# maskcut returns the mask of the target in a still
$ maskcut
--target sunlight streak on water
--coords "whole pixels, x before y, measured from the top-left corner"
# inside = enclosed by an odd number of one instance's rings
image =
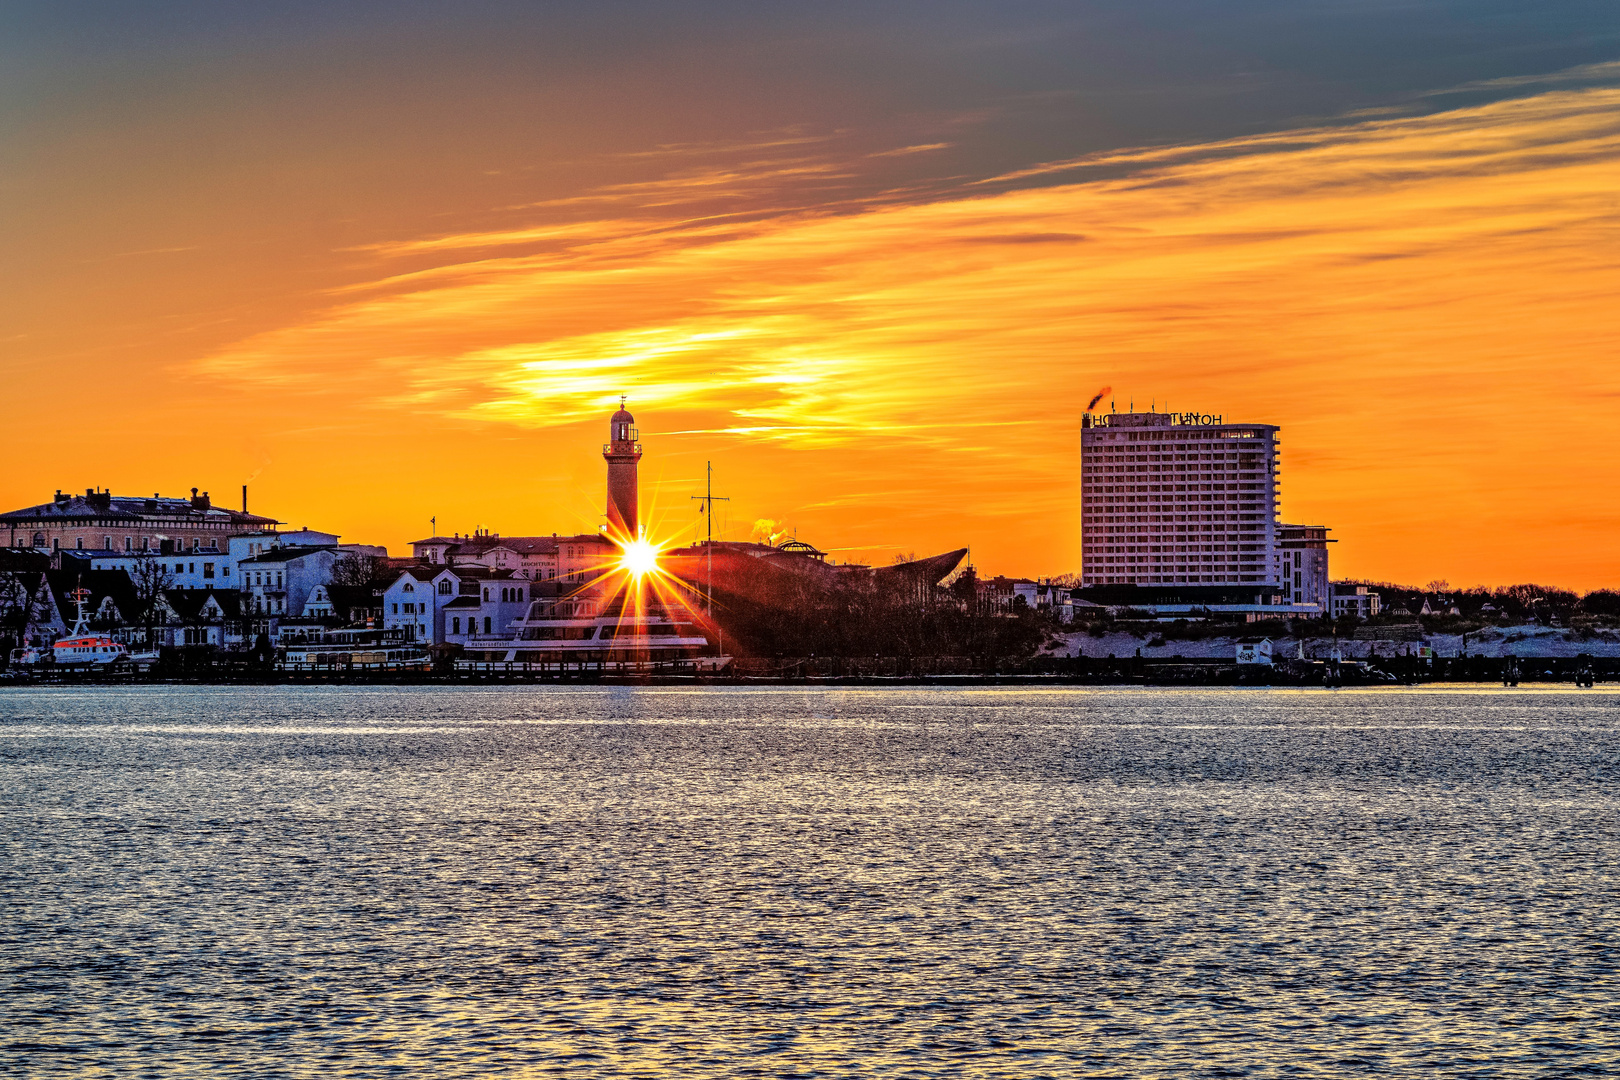
[[[1618,1068],[1620,698],[1600,692],[1342,692],[942,689],[179,688],[0,692],[0,1070],[36,1075],[483,1075],[1340,1076],[1348,1074],[1557,1075]]]

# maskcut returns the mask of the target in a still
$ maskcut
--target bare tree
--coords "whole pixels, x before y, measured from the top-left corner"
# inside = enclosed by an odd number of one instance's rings
[[[139,609],[135,616],[144,629],[146,647],[151,648],[155,628],[163,620],[164,593],[173,587],[174,579],[167,562],[150,553],[137,557],[129,573]]]
[[[336,585],[362,587],[375,587],[383,578],[386,571],[382,560],[376,556],[356,554],[345,554],[334,561],[331,571],[331,582]]]

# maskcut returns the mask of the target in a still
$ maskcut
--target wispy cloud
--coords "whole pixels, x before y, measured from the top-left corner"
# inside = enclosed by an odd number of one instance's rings
[[[1334,503],[1344,515],[1381,513],[1412,489],[1405,474],[1332,464],[1373,433],[1389,447],[1377,460],[1433,459],[1435,439],[1408,437],[1415,424],[1447,423],[1467,447],[1512,440],[1527,383],[1594,398],[1615,392],[1620,218],[1620,89],[1568,89],[1427,116],[1382,118],[1212,143],[1094,155],[907,199],[725,221],[667,211],[407,241],[375,251],[453,256],[431,270],[382,277],[312,320],[262,333],[199,361],[198,372],[241,384],[316,393],[333,387],[355,405],[529,431],[595,418],[623,391],[677,430],[844,453],[851,468],[881,464],[924,500],[947,492],[986,505],[1057,506],[1072,498],[1072,414],[1104,382],[1145,404],[1150,396],[1286,418],[1330,463],[1288,489],[1306,510],[1324,504],[1315,485],[1335,485]],[[741,162],[614,186],[616,194],[660,203],[687,189],[736,190],[843,176],[845,162]],[[1450,473],[1446,492],[1423,491],[1420,514],[1462,513],[1521,466],[1499,460],[1495,476]],[[456,252],[526,244],[542,248],[506,258],[456,258]]]

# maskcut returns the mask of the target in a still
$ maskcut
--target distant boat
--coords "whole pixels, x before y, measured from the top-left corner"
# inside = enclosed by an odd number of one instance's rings
[[[125,646],[109,637],[91,632],[84,606],[89,593],[82,587],[70,594],[76,602],[77,612],[75,624],[69,635],[58,640],[51,646],[54,660],[57,666],[105,666],[128,661],[129,655]]]

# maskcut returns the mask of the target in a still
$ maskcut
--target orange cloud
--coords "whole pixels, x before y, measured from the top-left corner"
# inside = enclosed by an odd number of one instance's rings
[[[1422,117],[1373,120],[1202,145],[1107,154],[1023,171],[927,200],[721,220],[673,213],[682,188],[764,187],[809,175],[836,181],[844,166],[823,162],[722,165],[605,193],[639,202],[633,214],[382,244],[378,255],[446,259],[342,294],[319,316],[248,337],[195,363],[196,373],[269,392],[339,395],[359,408],[488,430],[537,431],[596,418],[626,391],[649,428],[702,433],[745,485],[758,515],[791,514],[807,534],[857,543],[885,528],[906,549],[969,543],[992,570],[1054,572],[1077,568],[1076,415],[1096,386],[1111,382],[1121,406],[1155,401],[1283,424],[1285,515],[1336,527],[1340,571],[1383,577],[1614,583],[1616,515],[1600,497],[1620,460],[1606,407],[1619,396],[1620,304],[1620,89],[1562,91]],[[795,461],[824,483],[782,480]],[[500,258],[482,252],[525,243],[544,248]],[[1034,188],[1017,184],[1069,173],[1078,181]],[[885,492],[879,507],[855,497],[864,486]]]

